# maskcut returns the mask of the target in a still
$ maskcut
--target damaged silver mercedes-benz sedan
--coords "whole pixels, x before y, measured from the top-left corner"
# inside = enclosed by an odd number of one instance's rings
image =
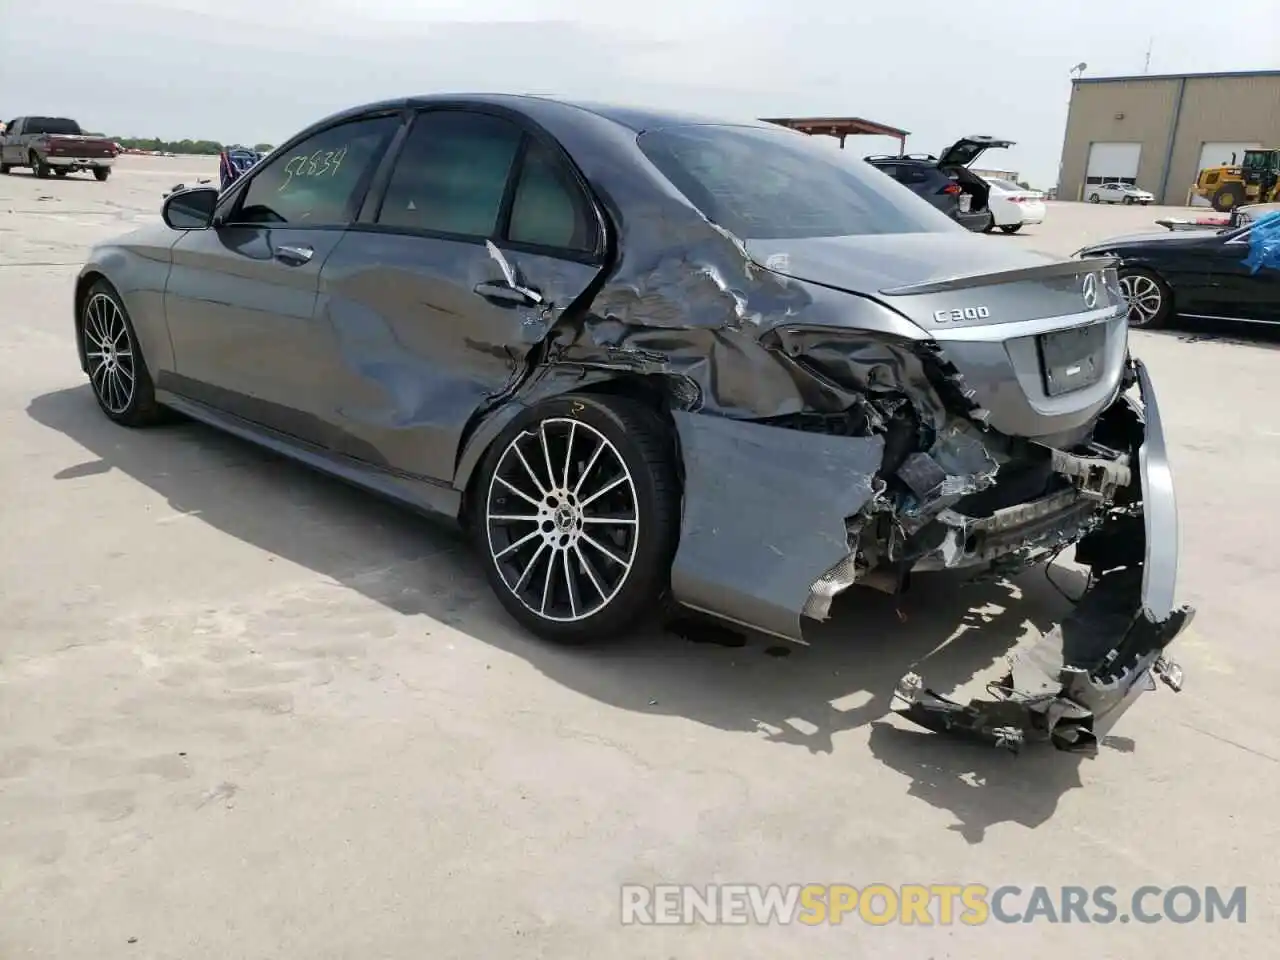
[[[1192,613],[1175,602],[1178,518],[1155,398],[1147,371],[1128,351],[1125,304],[1109,259],[1060,260],[972,234],[878,171],[790,130],[531,97],[493,95],[415,98],[366,106],[323,120],[265,158],[224,191],[200,186],[165,198],[164,224],[95,247],[75,289],[78,355],[104,413],[121,424],[141,426],[173,408],[418,509],[456,519],[471,531],[496,594],[513,617],[540,636],[570,644],[610,638],[672,603],[784,638],[799,639],[804,619],[826,619],[833,596],[856,585],[901,592],[916,571],[954,569],[999,576],[1074,549],[1091,582],[1070,616],[1015,662],[989,702],[951,703],[908,676],[898,690],[908,717],[1014,748],[1029,737],[1085,750],[1155,677],[1181,682],[1164,652]]]

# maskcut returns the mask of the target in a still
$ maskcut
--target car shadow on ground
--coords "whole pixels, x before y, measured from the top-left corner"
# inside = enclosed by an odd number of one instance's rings
[[[718,729],[749,734],[816,754],[833,754],[843,734],[865,728],[874,757],[910,779],[909,793],[956,816],[963,836],[977,843],[991,824],[1012,820],[1032,828],[1051,817],[1063,792],[1080,785],[1079,757],[1033,748],[1018,757],[910,728],[900,719],[886,720],[893,688],[904,673],[916,669],[938,692],[948,692],[980,675],[994,679],[1003,658],[1020,639],[1062,616],[1080,585],[1070,570],[1054,569],[1055,588],[1040,568],[1005,582],[962,585],[943,575],[919,578],[909,594],[896,598],[861,589],[838,599],[830,622],[815,626],[802,645],[735,633],[698,621],[682,622],[593,649],[562,649],[538,642],[513,623],[491,595],[478,564],[459,534],[202,425],[186,422],[145,430],[128,430],[105,420],[86,385],[37,396],[27,408],[33,420],[70,438],[89,452],[87,460],[56,472],[54,480],[82,482],[118,470],[164,497],[176,512],[191,515],[232,537],[319,573],[407,617],[424,614],[525,660],[556,682],[620,709],[680,716]]]
[[[1246,345],[1272,350],[1280,349],[1280,324],[1257,323],[1223,320],[1211,320],[1177,316],[1171,318],[1166,327],[1148,332],[1154,335],[1173,338],[1187,343],[1204,342],[1214,342],[1229,345]]]

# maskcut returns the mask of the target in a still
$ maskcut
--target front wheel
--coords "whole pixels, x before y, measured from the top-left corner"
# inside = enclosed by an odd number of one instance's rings
[[[0,175],[8,175],[12,169],[12,165],[0,163]]]
[[[94,167],[93,172],[95,177],[99,182],[103,182],[107,181],[110,175],[110,168],[102,167]]]
[[[1218,212],[1229,212],[1245,201],[1245,192],[1241,183],[1232,182],[1224,185],[1215,193],[1212,199],[1213,209]]]
[[[1004,225],[999,228],[1006,234],[1016,234],[1021,228],[1023,224]]]
[[[118,424],[133,427],[149,425],[160,419],[161,409],[157,403],[151,378],[129,315],[117,292],[104,281],[98,281],[89,290],[81,309],[79,332],[83,354],[95,398],[105,415]]]
[[[1134,201],[1132,197],[1127,196],[1123,198],[1123,205],[1131,205]]]
[[[629,631],[657,611],[666,592],[678,531],[679,504],[674,445],[665,424],[656,414],[628,398],[576,394],[544,402],[517,418],[490,448],[479,471],[470,521],[489,582],[505,609],[531,633],[560,644],[582,644],[612,639]]]
[[[1091,194],[1089,200],[1090,202],[1095,204],[1100,203],[1100,195],[1096,193]]]
[[[1137,268],[1122,271],[1118,281],[1127,304],[1128,323],[1131,328],[1154,329],[1165,325],[1172,313],[1172,296],[1167,284],[1156,274],[1148,270]]]

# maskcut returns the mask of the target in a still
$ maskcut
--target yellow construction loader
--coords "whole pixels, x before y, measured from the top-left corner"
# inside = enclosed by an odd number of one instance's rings
[[[1192,192],[1210,201],[1214,209],[1221,212],[1227,212],[1242,204],[1271,202],[1280,197],[1280,148],[1245,150],[1241,163],[1237,164],[1233,153],[1232,164],[1208,167],[1200,171]]]

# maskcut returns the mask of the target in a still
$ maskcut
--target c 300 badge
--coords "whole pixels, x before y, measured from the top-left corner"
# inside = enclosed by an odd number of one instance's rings
[[[990,319],[990,309],[986,306],[971,306],[947,310],[939,310],[934,313],[934,322],[943,323],[956,322],[968,320]]]

